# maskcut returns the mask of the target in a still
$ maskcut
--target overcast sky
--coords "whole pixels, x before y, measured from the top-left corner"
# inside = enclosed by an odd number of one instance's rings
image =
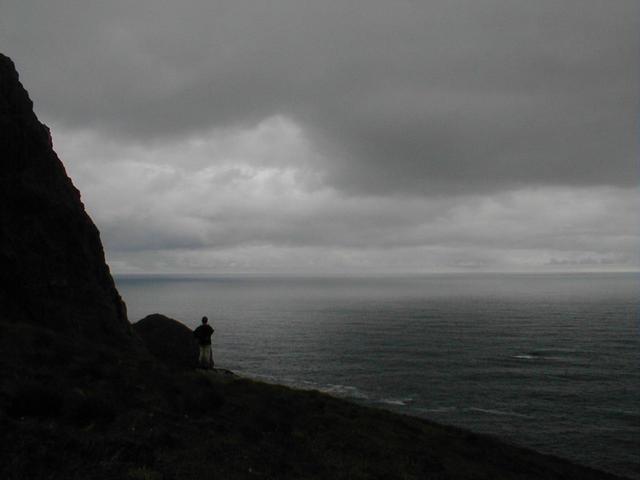
[[[340,273],[482,271],[635,270],[640,267],[639,171],[638,147],[640,3],[635,0],[253,0],[106,0],[0,0],[0,50],[13,58],[41,120],[52,128],[54,145],[101,232],[110,265],[115,272],[264,272]]]

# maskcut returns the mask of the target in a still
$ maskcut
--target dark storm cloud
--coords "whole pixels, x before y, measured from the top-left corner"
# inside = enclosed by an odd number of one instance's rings
[[[0,46],[16,60],[44,118],[53,118],[69,127],[89,128],[136,143],[223,128],[253,125],[276,114],[289,118],[302,128],[324,160],[315,167],[323,172],[325,181],[346,193],[421,194],[498,190],[532,185],[606,185],[629,186],[637,184],[635,122],[638,104],[638,5],[636,1],[567,0],[563,1],[452,0],[432,2],[394,1],[183,1],[4,1],[0,21]]]

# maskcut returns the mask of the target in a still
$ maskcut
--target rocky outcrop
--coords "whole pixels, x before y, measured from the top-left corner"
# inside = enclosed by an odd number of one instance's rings
[[[152,314],[133,324],[134,330],[145,344],[148,350],[158,359],[167,366],[186,369],[193,368],[197,365],[198,353],[197,343],[192,331],[183,324],[178,321],[157,313]]]
[[[105,260],[98,230],[85,211],[79,192],[73,185],[53,148],[49,129],[38,121],[28,94],[19,81],[13,62],[0,53],[0,321],[25,322],[111,344],[128,344],[133,338],[124,303],[117,291]]]

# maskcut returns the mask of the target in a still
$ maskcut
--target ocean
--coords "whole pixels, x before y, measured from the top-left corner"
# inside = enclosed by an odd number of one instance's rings
[[[595,274],[456,274],[396,277],[330,277],[226,275],[220,276],[116,276],[117,287],[126,301],[131,322],[153,313],[162,313],[195,328],[203,314],[208,316],[214,328],[214,357],[217,365],[260,380],[323,391],[339,397],[488,434],[613,473],[640,480],[640,338],[639,311],[640,275],[631,273]]]

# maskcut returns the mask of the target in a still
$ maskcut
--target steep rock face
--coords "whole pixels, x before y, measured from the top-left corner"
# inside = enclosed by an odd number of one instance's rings
[[[152,314],[133,324],[134,330],[143,341],[150,352],[167,366],[181,368],[192,368],[197,365],[198,353],[197,343],[192,331],[182,323],[160,314]]]
[[[104,342],[118,344],[129,343],[133,338],[124,303],[117,291],[105,260],[99,232],[85,211],[79,192],[68,177],[62,164],[53,149],[49,129],[37,120],[28,94],[20,83],[13,62],[0,53],[0,321],[27,322]]]

